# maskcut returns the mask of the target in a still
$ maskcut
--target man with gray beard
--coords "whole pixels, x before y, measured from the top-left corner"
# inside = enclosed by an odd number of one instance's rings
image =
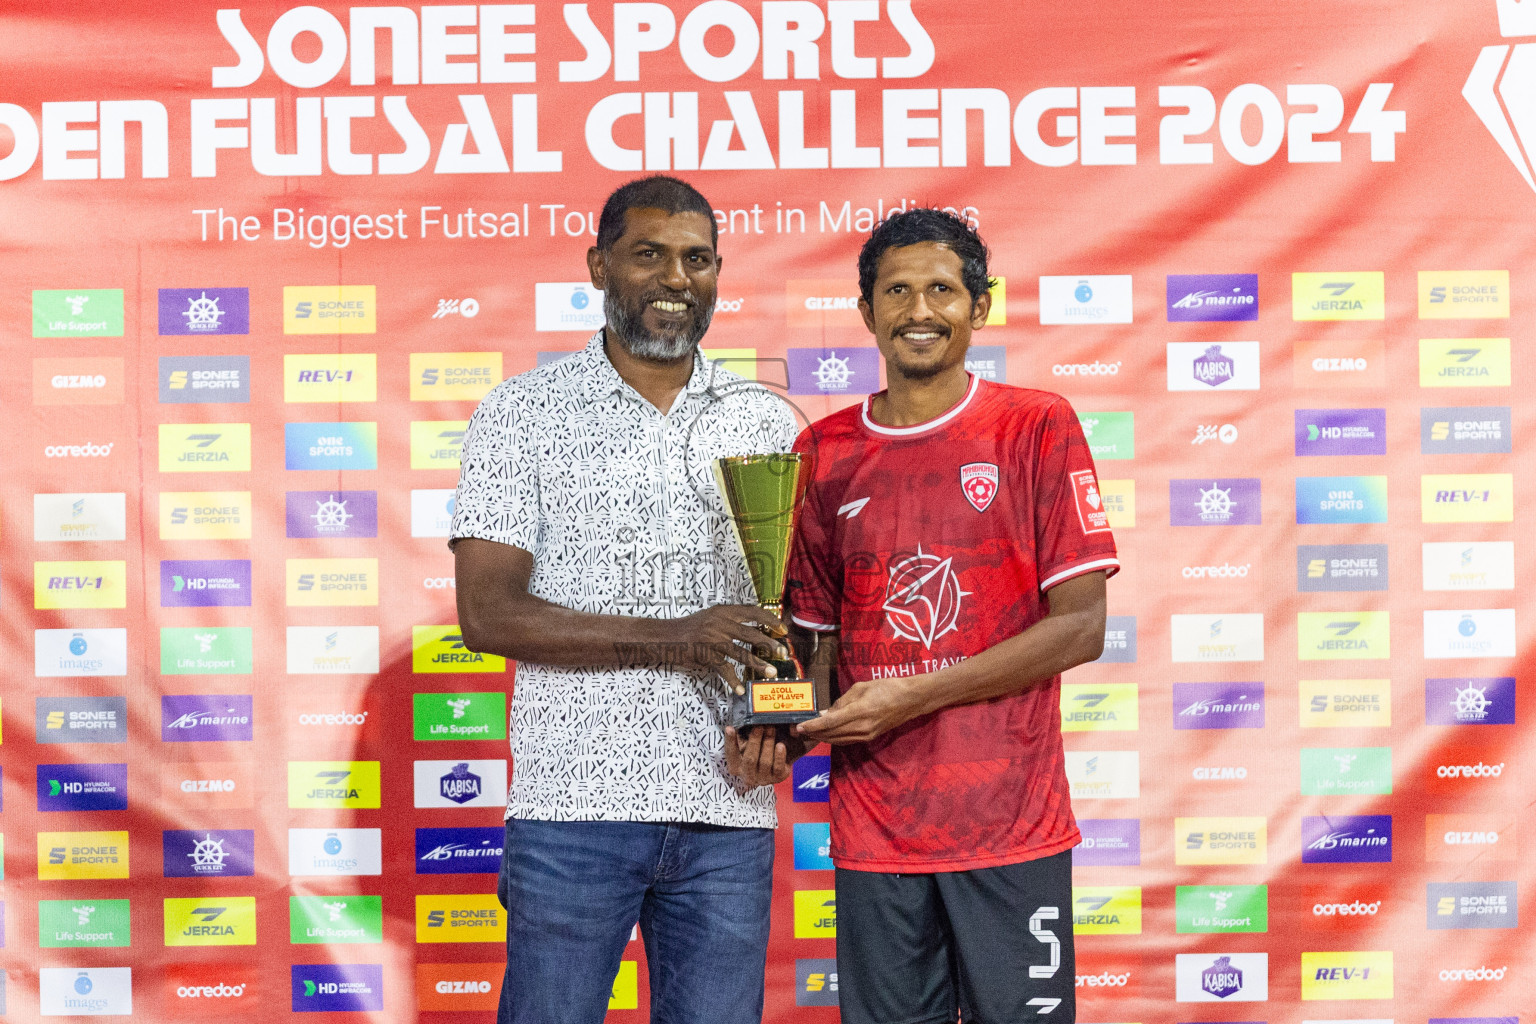
[[[721,262],[712,207],[691,185],[660,175],[625,184],[607,200],[587,260],[592,285],[604,292],[605,324],[579,353],[504,381],[480,403],[466,433],[450,543],[455,555],[459,623],[466,648],[518,660],[510,728],[513,765],[498,893],[508,912],[507,959],[498,1024],[599,1024],[632,927],[638,921],[647,948],[652,1020],[679,1024],[755,1024],[761,1020],[776,819],[773,789],[803,747],[760,728],[744,737],[725,727],[729,689],[744,668],[773,672],[762,656],[780,656],[785,624],[758,606],[711,474],[715,457],[790,450],[797,426],[788,406],[768,390],[705,361],[698,349],[712,319]]]

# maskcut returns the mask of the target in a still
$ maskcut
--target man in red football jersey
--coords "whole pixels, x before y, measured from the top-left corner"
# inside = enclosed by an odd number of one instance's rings
[[[984,381],[964,369],[971,334],[985,324],[990,307],[987,248],[967,222],[935,210],[914,208],[877,226],[859,254],[860,310],[885,359],[888,389],[807,428],[795,444],[813,463],[791,570],[793,622],[821,636],[820,666],[835,662],[840,695],[829,711],[797,728],[803,739],[832,743],[831,816],[839,918],[837,944],[842,1019],[849,1024],[912,1024],[1075,1019],[1070,850],[1081,839],[1072,814],[1060,732],[1059,673],[1100,656],[1105,625],[1105,580],[1120,568],[1088,446],[1071,406],[1059,395]]]

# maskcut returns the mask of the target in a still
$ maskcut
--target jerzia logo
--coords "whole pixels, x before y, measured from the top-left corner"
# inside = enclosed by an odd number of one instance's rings
[[[1536,107],[1536,98],[1525,85],[1536,72],[1536,41],[1513,45],[1491,45],[1482,50],[1461,93],[1530,187],[1536,189],[1531,166],[1523,152],[1536,148],[1536,132],[1532,128]],[[1536,36],[1536,5],[1529,0],[1496,0],[1501,34],[1506,38]],[[1504,109],[1506,102],[1510,109],[1507,116]]]

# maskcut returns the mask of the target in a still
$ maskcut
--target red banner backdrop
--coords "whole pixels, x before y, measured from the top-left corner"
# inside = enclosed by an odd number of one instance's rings
[[[709,353],[776,386],[811,419],[878,389],[879,364],[852,307],[859,238],[892,208],[945,205],[974,220],[994,252],[1000,312],[978,337],[974,372],[1067,394],[1086,422],[1126,570],[1113,582],[1107,656],[1068,675],[1062,709],[1083,845],[1074,902],[1081,1021],[1513,1019],[1534,1012],[1531,947],[1519,925],[1533,771],[1515,742],[1533,707],[1518,662],[1532,623],[1514,588],[1534,571],[1513,517],[1529,495],[1530,368],[1536,1],[1033,4],[872,0],[713,2],[386,7],[13,2],[0,18],[0,165],[4,430],[4,949],[6,1019],[110,1013],[163,1021],[228,1007],[261,1022],[307,1013],[489,1021],[499,985],[501,920],[492,893],[514,666],[470,658],[455,642],[452,562],[443,540],[463,423],[490,384],[580,345],[601,316],[582,263],[604,195],[646,170],[683,174],[715,203],[726,264]],[[813,759],[782,793],[766,1020],[836,1019],[835,900],[825,847],[824,768]],[[638,940],[615,984],[613,1020],[641,1019],[648,992]]]

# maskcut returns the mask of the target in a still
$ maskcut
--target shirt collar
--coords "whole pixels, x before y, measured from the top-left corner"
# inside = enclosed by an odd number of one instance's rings
[[[585,398],[591,403],[607,397],[616,391],[636,394],[621,377],[607,356],[604,347],[604,329],[599,328],[589,340],[584,350],[572,359],[582,361],[578,369]],[[716,366],[704,359],[700,351],[695,349],[693,369],[684,390],[691,396],[701,395],[710,390],[715,383]]]

